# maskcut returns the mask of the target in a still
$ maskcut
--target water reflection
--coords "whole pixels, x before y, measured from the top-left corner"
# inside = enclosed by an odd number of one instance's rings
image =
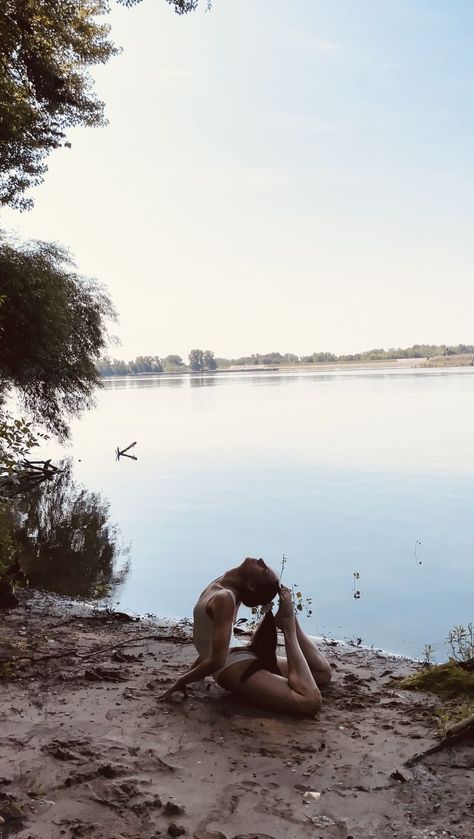
[[[312,370],[275,370],[243,371],[229,370],[216,372],[169,374],[154,374],[132,375],[120,377],[108,377],[104,379],[105,390],[117,390],[159,388],[185,388],[183,389],[235,384],[272,387],[292,385],[299,386],[305,383],[322,383],[339,381],[368,379],[373,382],[401,378],[405,381],[419,379],[442,379],[454,375],[468,376],[473,374],[472,368],[427,368],[383,367],[372,369],[339,367],[336,365],[330,369]]]
[[[186,380],[186,376],[133,376],[117,378],[111,377],[104,379],[104,387],[108,390],[116,390],[137,389],[162,387],[182,387]]]
[[[42,484],[15,503],[9,512],[12,538],[22,567],[33,586],[49,591],[72,596],[97,597],[115,591],[124,581],[128,572],[128,562],[117,563],[120,556],[124,557],[129,552],[120,545],[118,529],[109,519],[109,503],[98,493],[89,491],[72,479],[71,460],[65,460],[60,464],[61,470],[51,480]]]
[[[194,374],[189,377],[189,381],[190,387],[200,387],[215,386],[217,382],[218,377],[216,375],[198,374],[199,375]]]

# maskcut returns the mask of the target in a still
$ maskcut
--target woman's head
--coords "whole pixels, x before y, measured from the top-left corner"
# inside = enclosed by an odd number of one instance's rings
[[[274,599],[279,589],[279,580],[277,574],[270,568],[266,564],[263,559],[259,558],[247,557],[239,567],[240,574],[242,583],[240,592],[242,603],[249,607],[267,604]]]

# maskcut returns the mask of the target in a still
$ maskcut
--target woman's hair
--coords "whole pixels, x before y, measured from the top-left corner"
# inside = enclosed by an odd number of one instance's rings
[[[272,576],[270,579],[259,580],[255,588],[251,590],[249,589],[241,594],[242,602],[247,606],[265,605],[271,602],[276,596],[279,590],[279,583],[277,579]]]
[[[249,652],[254,653],[257,657],[255,661],[250,664],[241,677],[241,683],[246,681],[252,675],[259,670],[266,670],[276,674],[281,675],[278,665],[276,653],[277,641],[277,631],[273,613],[269,610],[260,624],[247,648]]]

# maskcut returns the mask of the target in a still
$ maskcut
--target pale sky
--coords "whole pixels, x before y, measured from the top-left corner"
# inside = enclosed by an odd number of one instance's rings
[[[354,352],[373,347],[406,346],[416,342],[473,343],[474,89],[474,3],[464,0],[214,0],[213,9],[179,18],[163,0],[145,0],[136,9],[112,8],[113,39],[124,48],[122,54],[94,72],[98,94],[105,100],[110,124],[104,129],[77,129],[69,133],[72,147],[52,154],[45,184],[32,192],[36,205],[29,214],[3,210],[2,225],[26,237],[57,240],[71,249],[82,272],[98,277],[108,288],[121,318],[115,332],[123,342],[111,354],[128,359],[140,354],[187,354],[192,347],[209,348],[226,357],[275,350],[305,354],[315,351]]]

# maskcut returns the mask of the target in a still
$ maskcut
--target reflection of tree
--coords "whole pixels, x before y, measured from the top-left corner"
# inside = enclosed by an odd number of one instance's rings
[[[217,382],[217,376],[213,375],[194,375],[189,377],[190,387],[204,387],[215,386]]]
[[[140,389],[162,387],[181,387],[187,380],[185,376],[177,374],[176,376],[171,375],[162,377],[158,376],[145,377],[147,376],[133,377],[125,377],[116,379],[112,377],[104,378],[104,385],[106,390]]]
[[[0,576],[5,569],[9,566],[13,559],[17,547],[14,542],[12,534],[14,517],[10,509],[9,505],[5,502],[0,501]]]
[[[83,487],[73,481],[70,460],[64,460],[60,470],[49,482],[41,485],[16,502],[12,537],[19,546],[18,556],[22,567],[33,586],[68,595],[89,597],[104,593],[109,586],[116,587],[124,581],[128,571],[127,563],[117,570],[116,559],[125,552],[118,544],[117,528],[109,522],[109,504],[99,493],[89,492]]]

